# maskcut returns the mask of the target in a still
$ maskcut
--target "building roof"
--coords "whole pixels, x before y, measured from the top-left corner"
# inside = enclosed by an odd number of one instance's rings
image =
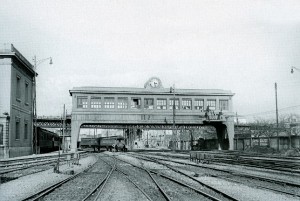
[[[86,93],[92,93],[98,94],[96,93],[109,94],[160,94],[170,94],[170,89],[168,88],[149,89],[145,88],[140,88],[120,87],[74,87],[70,92],[69,90],[71,97],[73,93],[81,93],[85,94]],[[179,89],[175,88],[175,94],[178,95],[221,95],[232,96],[235,94],[230,91],[231,90],[213,89]]]
[[[33,66],[18,50],[11,44],[7,46],[6,44],[2,44],[1,46],[0,44],[0,58],[10,57],[14,57],[15,58],[24,65],[26,69],[30,71],[30,72],[34,74],[34,71]]]

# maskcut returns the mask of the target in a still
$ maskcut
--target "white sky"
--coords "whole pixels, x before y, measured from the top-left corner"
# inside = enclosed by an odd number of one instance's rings
[[[0,0],[0,43],[12,43],[30,62],[35,54],[39,60],[52,56],[54,64],[50,66],[47,62],[38,66],[38,115],[61,115],[64,102],[71,112],[71,98],[68,91],[77,86],[143,87],[145,82],[152,76],[158,76],[166,88],[174,84],[178,88],[188,88],[207,89],[212,88],[227,89],[234,92],[234,112],[243,115],[275,110],[275,101],[274,82],[278,82],[278,109],[296,106],[291,109],[280,110],[279,112],[300,112],[300,70],[291,75],[290,69],[292,65],[300,68],[300,1],[274,0],[213,1],[187,0],[178,1],[174,0],[91,0],[87,1],[35,0]],[[275,111],[271,117],[275,116]]]

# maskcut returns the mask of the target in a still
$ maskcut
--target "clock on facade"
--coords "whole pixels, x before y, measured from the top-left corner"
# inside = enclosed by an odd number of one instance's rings
[[[160,83],[158,79],[154,78],[150,80],[149,85],[153,88],[157,88],[159,86],[159,82]]]
[[[156,77],[153,77],[151,78],[146,82],[144,87],[147,88],[162,88],[162,85],[160,79]]]

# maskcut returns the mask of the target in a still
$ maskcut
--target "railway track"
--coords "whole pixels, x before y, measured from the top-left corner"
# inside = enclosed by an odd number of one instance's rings
[[[300,183],[296,183],[288,181],[278,179],[274,179],[267,177],[245,174],[237,173],[232,171],[219,169],[211,167],[203,166],[200,167],[215,170],[221,172],[230,173],[226,176],[218,174],[216,175],[210,175],[210,176],[218,178],[225,179],[229,181],[237,183],[244,183],[240,181],[241,177],[249,179],[251,179],[259,181],[263,181],[264,183],[259,185],[255,185],[256,188],[259,188],[273,191],[279,193],[288,195],[300,198],[300,194],[299,191],[300,187]],[[174,168],[171,166],[165,163],[166,161],[183,165],[188,165],[192,166],[199,167],[198,165],[194,164],[187,164],[186,162],[182,162],[166,159],[160,159],[156,157],[145,156],[148,158],[144,158],[143,156],[134,156],[136,157],[143,158],[146,160],[152,161],[156,161],[161,164],[163,164],[171,169],[175,171],[181,171],[177,169],[179,168]],[[275,184],[280,186],[276,188],[267,187],[269,186],[265,185],[266,182],[270,183],[273,185]],[[294,191],[292,193],[286,190],[288,186],[291,188],[290,191]],[[182,174],[184,174],[183,171]],[[133,155],[135,154],[130,154]],[[159,161],[164,161],[162,162]]]
[[[44,199],[42,200],[47,200],[47,197],[45,196],[48,196],[55,191],[59,190],[59,188],[64,186],[64,185],[69,183],[71,181],[76,179],[85,174],[89,174],[89,171],[96,167],[97,163],[97,162],[82,171],[71,176],[65,179],[47,187],[42,189],[23,199],[23,201],[34,201]],[[110,172],[108,172],[104,179],[99,182],[93,190],[94,193],[101,185],[102,185],[109,173]]]
[[[199,182],[195,180],[202,186],[197,188],[183,181],[171,176],[164,174],[161,172],[153,170],[148,170],[147,168],[139,166],[119,158],[117,158],[117,159],[130,164],[135,167],[139,168],[147,172],[155,182],[158,187],[162,193],[166,194],[166,200],[171,200],[170,196],[167,195],[161,186],[162,185],[158,183],[153,176],[154,175],[175,183],[183,187],[193,191],[204,198],[210,200],[220,201],[227,200],[236,200],[236,199],[212,187]],[[185,175],[188,179],[193,179],[191,180],[196,181],[191,177]],[[219,196],[215,197],[217,196],[211,194],[211,190],[212,191]],[[157,161],[149,160],[152,162],[156,162]],[[210,189],[208,190],[203,190],[203,188],[206,189]],[[209,191],[210,193],[207,192]]]
[[[22,200],[26,201],[31,200],[79,200],[83,201],[98,200],[106,194],[104,192],[107,187],[107,183],[111,180],[113,176],[116,172],[120,173],[125,176],[127,180],[131,182],[135,188],[139,189],[143,194],[147,200],[152,201],[149,195],[148,195],[133,181],[122,171],[117,167],[115,161],[113,164],[109,163],[101,157],[99,157],[97,162],[91,166],[87,169],[72,176],[62,181],[58,182],[31,195]],[[92,177],[97,179],[92,181],[90,180],[85,180],[84,186],[82,186],[76,181],[84,180],[84,177],[88,175],[87,179]],[[72,192],[78,195],[75,197],[77,198],[71,197]],[[104,162],[107,166],[104,171],[103,166]],[[68,193],[70,196],[64,198],[60,196],[66,196],[66,191],[68,196]],[[106,172],[105,176],[101,176],[103,171]],[[70,187],[73,187],[73,191],[68,191]],[[80,192],[78,192],[78,188],[80,188]],[[98,170],[103,170],[100,173]],[[97,183],[93,182],[97,180]]]
[[[223,154],[222,152],[200,151],[194,151],[195,154],[195,152],[202,153],[208,155],[212,155],[215,157],[210,161],[216,164],[226,164],[243,166],[250,167],[262,168],[267,169],[280,171],[285,172],[289,172],[297,174],[300,174],[300,159],[297,157],[280,158],[276,157],[258,156],[253,156],[245,155],[237,153],[231,153],[231,152]],[[176,157],[180,159],[189,159],[190,157],[189,153],[187,152],[183,152],[185,153],[175,156],[171,156],[174,158]],[[165,153],[155,153],[156,155],[160,155],[166,157],[172,155]],[[148,152],[149,154],[153,154],[155,152]],[[136,153],[140,153],[142,152],[138,152]]]
[[[40,172],[53,168],[54,166],[58,164],[63,165],[67,163],[67,160],[65,156],[64,156],[60,158],[56,157],[57,158],[49,157],[50,158],[44,157],[37,159],[39,160],[32,159],[28,161],[21,160],[21,161],[13,163],[10,163],[4,167],[2,166],[0,170],[0,183],[4,183],[17,179],[21,177]],[[81,158],[87,157],[89,153],[82,153]]]

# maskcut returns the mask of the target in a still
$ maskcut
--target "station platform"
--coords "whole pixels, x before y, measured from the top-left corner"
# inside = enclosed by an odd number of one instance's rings
[[[4,159],[0,159],[0,162],[5,162],[21,160],[32,159],[36,158],[51,157],[58,157],[58,155],[63,156],[73,153],[74,152],[64,152],[64,154],[61,150],[60,153],[57,151],[54,152],[42,154],[35,154],[23,156],[10,158]],[[79,151],[76,153],[82,153],[85,151]]]

